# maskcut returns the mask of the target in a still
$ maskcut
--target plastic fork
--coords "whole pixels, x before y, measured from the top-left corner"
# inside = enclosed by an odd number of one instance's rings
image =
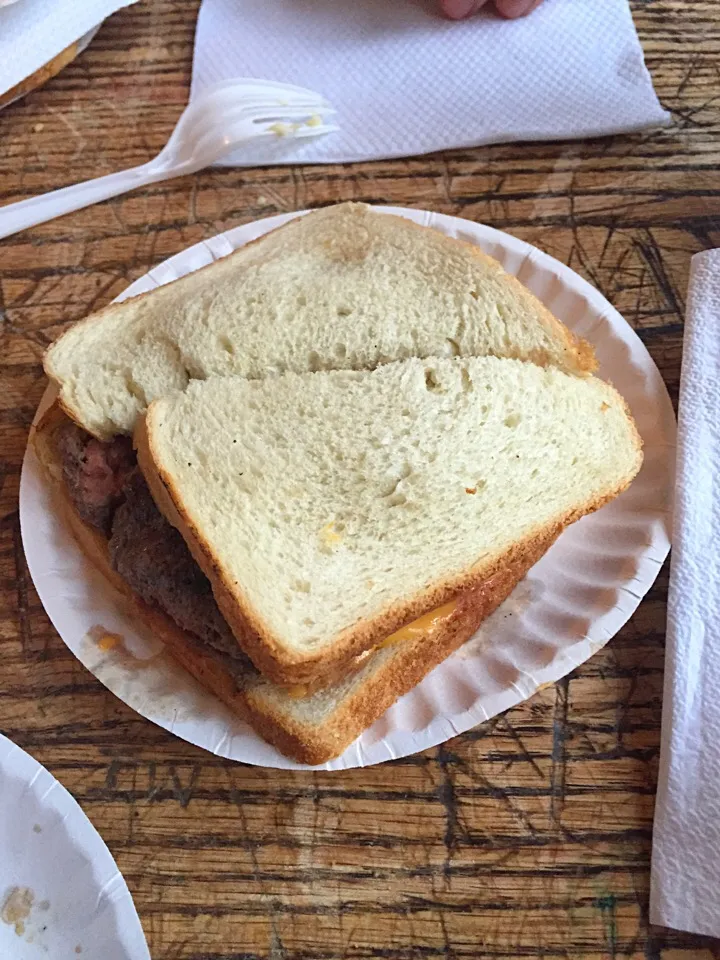
[[[142,165],[64,188],[0,208],[0,238],[127,192],[138,187],[194,172],[207,167],[246,143],[265,140],[304,139],[320,136],[339,129],[325,120],[335,112],[323,97],[307,89],[271,81],[239,78],[220,83],[208,89],[185,109],[163,150],[153,159]]]

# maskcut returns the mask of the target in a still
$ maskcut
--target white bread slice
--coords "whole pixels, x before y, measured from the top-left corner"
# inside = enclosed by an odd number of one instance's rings
[[[452,239],[400,217],[377,213],[363,204],[342,204],[298,218],[212,265],[154,291],[104,309],[72,327],[50,347],[45,358],[45,372],[59,387],[61,405],[71,418],[99,439],[132,432],[136,419],[152,401],[194,380],[216,375],[236,375],[255,379],[286,371],[305,372],[324,369],[372,369],[381,364],[410,357],[490,355],[519,358],[581,374],[595,369],[591,346],[578,340],[515,279],[473,245]]]
[[[31,434],[31,443],[43,467],[63,516],[77,541],[100,572],[133,605],[135,613],[185,669],[284,754],[302,763],[321,764],[340,754],[397,699],[414,687],[425,675],[475,633],[483,619],[493,612],[557,536],[562,527],[549,531],[545,540],[538,540],[521,551],[521,561],[507,566],[488,581],[459,595],[444,614],[417,638],[400,639],[367,657],[362,666],[328,688],[312,693],[273,685],[250,666],[242,678],[233,678],[221,660],[179,628],[167,615],[143,602],[110,564],[107,541],[97,530],[84,523],[74,508],[62,478],[62,459],[55,441],[56,431],[66,423],[66,416],[55,403]]]
[[[244,650],[263,674],[279,684],[307,683],[338,669],[406,623],[521,560],[528,546],[607,502],[631,482],[642,462],[640,438],[620,396],[606,383],[521,361],[489,358],[410,360],[368,371],[291,374],[259,382],[226,377],[191,383],[185,392],[154,402],[135,433],[139,462],[157,505],[180,531],[211,583],[219,606]]]

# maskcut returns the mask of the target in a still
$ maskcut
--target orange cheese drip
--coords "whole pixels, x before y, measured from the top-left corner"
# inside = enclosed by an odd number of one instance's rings
[[[374,649],[382,649],[406,641],[419,639],[430,635],[456,611],[458,600],[454,600],[429,612],[390,635]],[[284,688],[286,693],[291,699],[302,699],[309,695],[310,689],[307,685],[298,684]],[[357,664],[369,656],[370,650],[356,658]]]
[[[108,651],[113,649],[117,646],[122,643],[123,639],[120,635],[108,633],[104,633],[96,642],[99,649],[103,651]]]
[[[458,600],[454,600],[442,606],[433,610],[390,635],[379,645],[379,649],[388,647],[409,640],[416,640],[429,635],[443,622],[453,614],[457,607]]]

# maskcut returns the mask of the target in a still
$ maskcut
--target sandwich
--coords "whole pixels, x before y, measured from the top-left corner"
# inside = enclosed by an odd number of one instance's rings
[[[641,465],[641,443],[621,396],[593,375],[594,355],[495,263],[461,242],[359,205],[344,205],[304,216],[206,269],[81,321],[49,348],[45,368],[59,395],[33,434],[33,443],[77,539],[179,662],[282,752],[304,763],[321,763],[340,753],[371,723],[476,631],[568,524],[612,499],[630,483]]]
[[[153,400],[210,376],[235,376],[258,380],[281,373],[344,369],[368,369],[408,357],[483,356],[513,357],[579,374],[594,372],[596,362],[591,345],[575,337],[516,280],[476,247],[399,217],[376,213],[369,206],[348,203],[316,211],[294,220],[207,267],[143,295],[109,306],[72,327],[48,349],[44,363],[47,376],[58,386],[60,403],[67,415],[100,441],[132,434],[136,420]]]

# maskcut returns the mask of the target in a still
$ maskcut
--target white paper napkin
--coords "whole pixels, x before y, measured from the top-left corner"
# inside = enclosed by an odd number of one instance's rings
[[[660,768],[653,837],[650,918],[653,923],[702,934],[720,936],[720,249],[694,256],[685,330],[680,398],[674,542],[669,601]]]
[[[41,68],[67,47],[85,35],[115,11],[136,1],[134,0],[19,0],[11,5],[0,7],[0,94],[4,93]]]
[[[303,144],[276,144],[272,162],[342,162],[415,155],[442,149],[502,141],[573,138],[636,130],[670,121],[656,98],[626,0],[547,0],[528,18],[510,22],[488,13],[460,23],[441,19],[432,0],[265,0],[204,0],[198,20],[191,96],[197,96],[210,84],[239,75],[297,83],[324,94],[337,109],[341,132]],[[268,147],[241,150],[225,161],[226,165],[247,165],[268,160]]]

